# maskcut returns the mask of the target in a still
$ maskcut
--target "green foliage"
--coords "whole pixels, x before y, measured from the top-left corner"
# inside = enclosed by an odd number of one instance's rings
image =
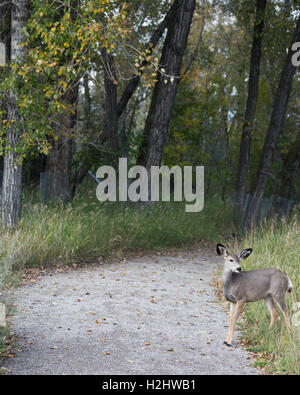
[[[50,148],[49,137],[56,139],[55,130],[62,114],[75,112],[75,108],[66,103],[66,98],[86,70],[90,67],[91,63],[101,47],[106,47],[108,52],[112,50],[120,40],[124,39],[127,33],[125,7],[121,4],[120,9],[116,7],[114,1],[102,0],[90,0],[81,5],[76,1],[32,1],[31,15],[27,24],[26,33],[27,41],[21,44],[27,47],[28,55],[25,63],[14,62],[8,65],[4,70],[0,85],[0,96],[5,103],[8,91],[17,92],[17,108],[22,117],[22,124],[17,126],[19,130],[20,139],[17,150],[20,154],[20,160],[29,151],[37,147],[40,153],[48,154]],[[14,121],[5,119],[5,114],[2,110],[1,144],[2,153],[7,149],[5,137],[6,129]],[[70,130],[61,131],[71,137],[74,137],[74,131]]]

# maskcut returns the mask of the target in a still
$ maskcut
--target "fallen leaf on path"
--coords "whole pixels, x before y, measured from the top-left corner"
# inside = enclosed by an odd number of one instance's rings
[[[133,362],[134,364],[134,361],[127,359],[128,362],[132,364]]]

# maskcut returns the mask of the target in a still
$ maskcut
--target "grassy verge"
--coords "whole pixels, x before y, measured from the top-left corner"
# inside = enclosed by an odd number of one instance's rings
[[[289,221],[283,221],[279,223],[269,222],[255,231],[247,235],[241,244],[238,248],[253,247],[253,255],[243,262],[243,270],[250,270],[265,267],[274,267],[279,269],[286,273],[290,278],[294,287],[292,293],[286,295],[286,302],[292,316],[292,305],[300,300],[300,276],[299,245],[300,225],[295,216]],[[243,340],[248,349],[256,353],[257,360],[256,364],[266,369],[279,374],[300,374],[300,344],[294,329],[290,336],[286,329],[282,314],[280,320],[272,330],[269,329],[270,316],[264,301],[254,303],[249,303],[246,308],[245,323],[243,326]]]

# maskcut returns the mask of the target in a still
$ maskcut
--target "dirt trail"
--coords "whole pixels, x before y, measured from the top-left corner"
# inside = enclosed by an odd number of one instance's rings
[[[230,349],[223,344],[226,333],[228,317],[225,310],[217,302],[212,284],[214,270],[222,263],[209,251],[175,253],[168,256],[148,256],[115,263],[106,263],[40,277],[35,283],[31,283],[9,292],[6,296],[6,301],[14,304],[16,311],[10,320],[12,329],[18,337],[18,350],[14,358],[5,361],[1,364],[9,374],[184,374],[260,374],[254,367],[251,358],[238,343],[237,334],[235,343]]]

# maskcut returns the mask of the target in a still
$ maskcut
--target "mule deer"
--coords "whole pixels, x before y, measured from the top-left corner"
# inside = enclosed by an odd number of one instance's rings
[[[253,302],[264,299],[271,315],[270,328],[272,328],[276,322],[279,314],[275,304],[277,304],[283,313],[288,330],[290,326],[288,311],[284,299],[286,291],[291,292],[292,288],[292,283],[288,276],[280,270],[271,268],[266,268],[249,271],[241,271],[240,261],[246,259],[252,252],[251,248],[245,249],[240,252],[239,256],[233,254],[229,254],[225,246],[221,244],[217,244],[217,253],[223,256],[225,262],[222,277],[223,286],[225,298],[230,302],[229,325],[227,336],[224,344],[231,346],[233,340],[235,325],[245,303],[249,302]]]

